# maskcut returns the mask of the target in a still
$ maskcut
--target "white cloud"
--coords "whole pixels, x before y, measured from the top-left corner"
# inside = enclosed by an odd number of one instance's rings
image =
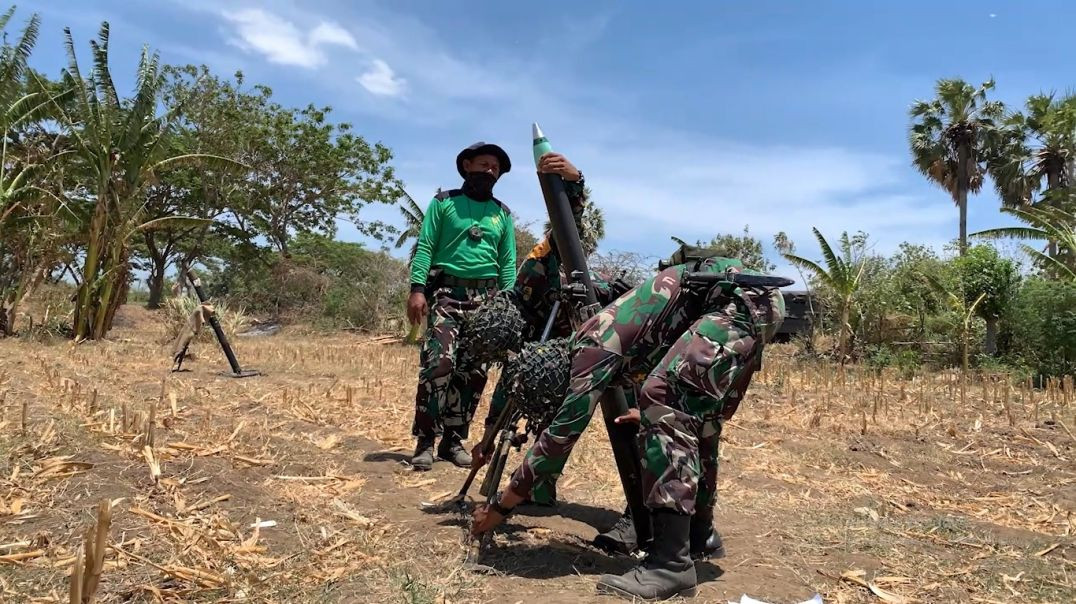
[[[636,114],[630,97],[593,81],[579,81],[559,68],[572,57],[559,56],[553,65],[539,57],[510,52],[469,53],[444,41],[445,36],[413,14],[370,6],[335,15],[348,29],[324,23],[314,28],[304,44],[301,30],[292,23],[257,10],[246,11],[269,23],[249,17],[245,23],[230,18],[248,45],[269,56],[244,35],[244,26],[266,37],[289,37],[300,42],[283,48],[300,64],[319,66],[320,45],[330,43],[358,50],[369,65],[356,79],[352,65],[332,66],[340,77],[324,79],[328,92],[350,96],[355,80],[373,95],[399,102],[350,105],[354,109],[401,123],[400,134],[388,142],[395,151],[398,172],[421,205],[437,186],[455,186],[451,157],[472,140],[491,140],[503,145],[519,167],[498,184],[498,197],[506,201],[520,222],[542,223],[545,211],[530,165],[529,124],[538,119],[557,146],[583,170],[607,218],[607,238],[602,247],[665,256],[673,249],[672,234],[689,240],[708,239],[719,233],[741,233],[745,224],[768,247],[774,233],[785,230],[805,257],[819,254],[810,227],[817,227],[832,241],[844,230],[869,232],[878,253],[890,253],[904,240],[940,244],[956,234],[957,211],[942,193],[931,193],[898,153],[883,155],[840,147],[765,145],[719,139],[692,132],[666,131]],[[317,15],[290,11],[288,18],[318,23]]]
[[[374,59],[371,66],[367,71],[357,78],[358,82],[368,91],[375,95],[393,97],[402,94],[405,84],[405,80],[398,78],[392,68],[382,60]]]
[[[291,21],[260,9],[250,8],[232,12],[225,11],[221,15],[235,27],[236,37],[232,38],[231,43],[248,52],[253,52],[263,55],[271,62],[286,65],[292,65],[310,69],[324,65],[328,60],[321,47],[328,45],[338,45],[356,50],[358,46],[354,38],[343,28],[333,23],[323,22],[306,34]]]
[[[335,44],[347,47],[353,50],[358,50],[358,44],[352,35],[346,30],[337,24],[329,22],[321,22],[310,34],[309,41],[311,45],[328,44]]]

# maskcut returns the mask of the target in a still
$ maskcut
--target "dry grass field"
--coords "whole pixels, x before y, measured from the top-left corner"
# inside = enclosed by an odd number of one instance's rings
[[[68,341],[0,341],[0,602],[69,602],[73,584],[97,592],[97,602],[614,602],[593,592],[598,574],[626,570],[633,561],[607,556],[589,546],[591,537],[614,521],[624,503],[600,417],[595,420],[560,481],[558,510],[520,513],[498,530],[491,550],[479,561],[493,570],[479,573],[468,565],[461,516],[421,508],[455,495],[467,472],[440,461],[429,474],[408,469],[417,349],[353,335],[321,336],[286,330],[276,336],[235,341],[240,363],[265,375],[237,380],[219,375],[228,366],[213,341],[195,344],[188,372],[170,374],[168,352],[160,342],[164,328],[142,309],[126,306],[109,341],[72,346]],[[962,391],[958,374],[904,376],[807,364],[776,344],[726,435],[722,451],[718,519],[729,553],[725,559],[699,564],[700,602],[727,602],[745,593],[773,603],[800,602],[819,592],[827,602],[1076,602],[1076,398],[1071,381],[1036,390],[997,378],[977,377]],[[480,430],[492,382],[475,419]]]

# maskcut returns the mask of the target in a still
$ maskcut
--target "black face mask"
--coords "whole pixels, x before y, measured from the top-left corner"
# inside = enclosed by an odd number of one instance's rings
[[[489,200],[492,196],[492,190],[497,179],[494,175],[488,172],[468,172],[465,178],[462,190],[465,194],[473,199],[482,201]]]

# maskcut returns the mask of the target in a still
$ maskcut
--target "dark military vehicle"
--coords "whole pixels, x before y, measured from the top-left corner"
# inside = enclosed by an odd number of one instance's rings
[[[788,342],[796,334],[805,334],[811,331],[816,316],[820,309],[818,299],[811,299],[807,291],[782,291],[786,309],[785,318],[774,339],[777,342]],[[812,314],[812,302],[814,312]]]

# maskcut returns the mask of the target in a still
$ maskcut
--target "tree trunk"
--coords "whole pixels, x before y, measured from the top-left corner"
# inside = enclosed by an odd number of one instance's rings
[[[149,289],[149,298],[147,304],[147,308],[151,310],[159,309],[162,302],[165,277],[165,273],[167,266],[167,257],[156,255],[151,257],[152,265],[148,281]]]
[[[11,302],[0,300],[0,337],[10,336],[14,336],[14,326],[17,306],[13,300]]]
[[[148,279],[149,295],[146,309],[155,310],[159,308],[162,300],[165,275],[171,251],[171,242],[162,249],[158,247],[155,233],[151,230],[143,233],[144,242],[148,250],[148,254],[151,262],[151,267]]]
[[[841,323],[839,331],[839,347],[841,359],[842,364],[849,353],[848,346],[850,340],[851,332],[849,320],[850,320],[850,311],[851,301],[846,299],[843,302],[841,310]]]
[[[74,317],[75,339],[80,340],[93,337],[94,310],[96,299],[97,280],[103,245],[107,240],[105,229],[107,218],[107,209],[105,200],[98,199],[90,226],[86,253],[83,265],[81,283],[78,291]]]
[[[966,322],[962,334],[962,375],[966,376],[969,369],[969,341],[970,343],[969,328]]]
[[[1060,186],[1060,166],[1054,165],[1047,166],[1048,191],[1056,191]],[[1056,241],[1052,239],[1048,239],[1048,249],[1047,254],[1052,258],[1056,258],[1058,254],[1058,245]]]
[[[967,248],[967,203],[969,183],[968,174],[968,163],[970,154],[967,143],[961,143],[958,148],[957,177],[957,197],[956,201],[959,208],[959,256],[965,255]]]
[[[992,356],[996,355],[997,349],[998,319],[997,317],[986,318],[986,329],[984,346],[986,354]]]

